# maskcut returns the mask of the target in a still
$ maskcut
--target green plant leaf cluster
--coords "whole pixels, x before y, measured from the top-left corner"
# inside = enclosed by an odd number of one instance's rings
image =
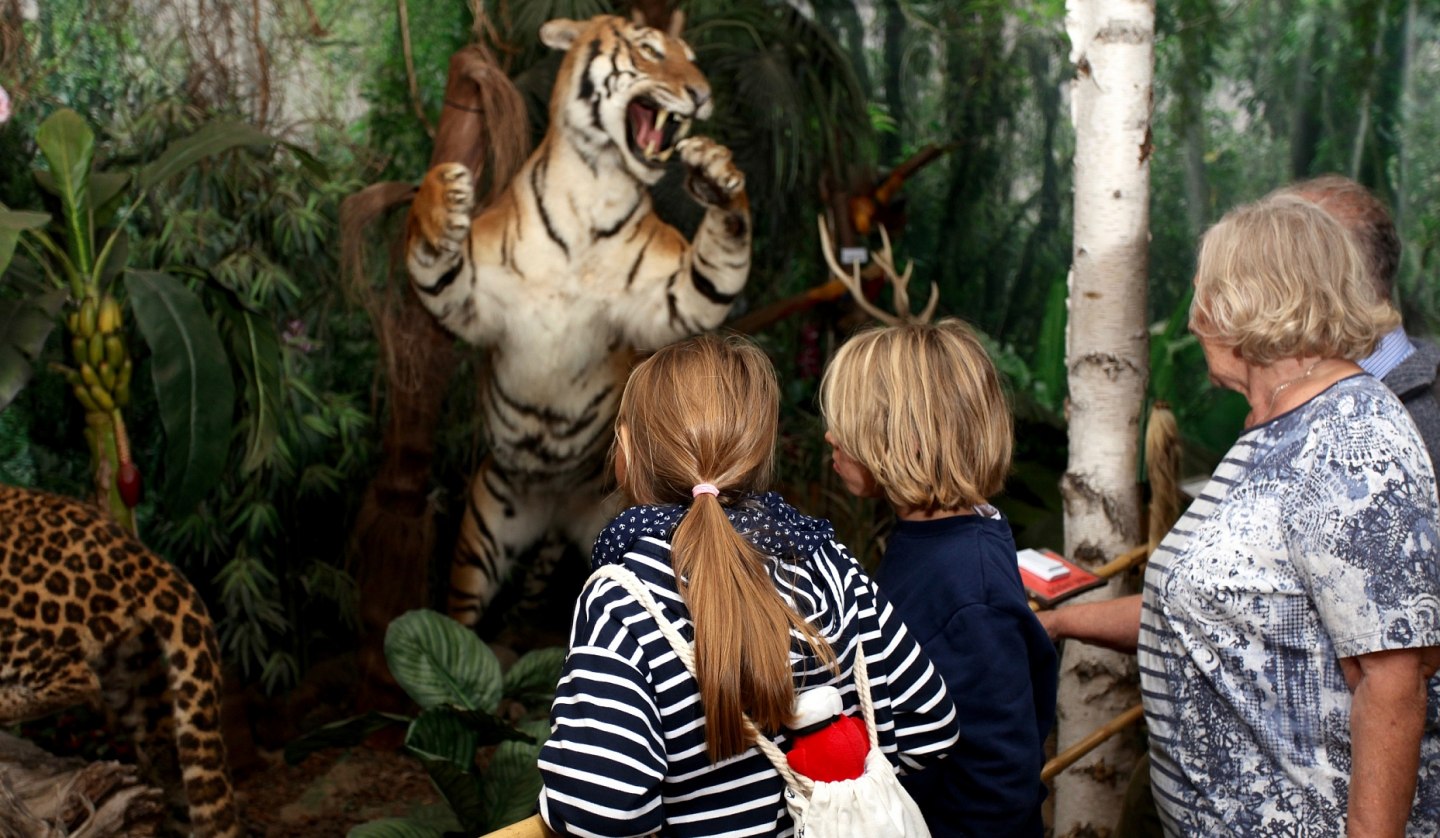
[[[128,271],[128,238],[122,226],[105,226],[116,217],[115,207],[123,204],[121,223],[157,185],[203,159],[241,147],[270,144],[271,140],[259,132],[219,123],[200,133],[174,142],[155,163],[134,173],[97,171],[95,137],[88,123],[76,112],[62,108],[40,124],[35,140],[49,168],[35,171],[40,186],[58,199],[60,214],[2,211],[0,222],[0,274],[9,268],[17,243],[25,244],[28,258],[47,276],[49,289],[5,301],[5,308],[12,316],[1,322],[0,344],[20,350],[0,354],[0,409],[11,402],[30,376],[49,333],[33,315],[37,310],[58,318],[57,298],[82,311],[81,301],[111,294],[129,302],[154,361],[150,369],[169,444],[165,466],[167,498],[176,509],[193,508],[215,484],[225,463],[233,408],[229,363],[203,304],[184,284],[163,271]],[[114,392],[117,407],[129,400]]]
[[[563,648],[535,649],[519,659],[502,675],[500,663],[488,646],[469,629],[435,611],[414,610],[394,619],[387,630],[384,647],[386,661],[395,679],[420,708],[416,717],[374,713],[325,725],[286,746],[286,760],[294,765],[318,749],[358,745],[373,733],[393,725],[405,725],[404,749],[422,762],[433,783],[452,808],[465,834],[487,832],[525,818],[532,811],[542,783],[535,761],[550,729],[545,717],[565,659]],[[358,826],[349,836],[414,836],[435,834],[426,826],[398,818]],[[525,714],[516,724],[500,713],[502,700],[520,706]],[[482,772],[476,765],[476,749],[494,746]]]
[[[123,114],[97,137],[79,115],[61,110],[36,129],[34,188],[49,212],[0,210],[0,254],[6,257],[0,281],[0,394],[12,417],[54,417],[45,364],[57,358],[54,300],[75,307],[76,257],[67,230],[79,229],[95,240],[89,282],[121,299],[129,322],[123,332],[136,368],[135,400],[125,409],[133,456],[151,487],[140,507],[151,543],[183,567],[212,603],[226,657],[272,692],[294,684],[313,655],[353,641],[355,582],[344,569],[345,540],[336,538],[358,501],[347,491],[374,452],[365,410],[375,350],[364,315],[341,309],[336,260],[330,248],[339,198],[353,189],[353,177],[321,165],[315,156],[228,117],[211,117],[163,95]],[[66,412],[52,431],[30,419],[24,469],[56,490],[85,493],[85,485],[66,481],[64,430],[80,438]],[[89,157],[89,181],[77,177]],[[328,519],[337,526],[318,528],[312,522]]]

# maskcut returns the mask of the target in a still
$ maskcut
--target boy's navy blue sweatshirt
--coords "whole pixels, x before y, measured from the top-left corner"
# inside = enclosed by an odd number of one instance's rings
[[[940,672],[950,691],[961,725],[961,739],[947,761],[901,780],[920,806],[934,836],[1040,838],[1043,832],[1040,808],[1047,791],[1040,780],[1045,741],[1054,720],[1058,669],[1056,649],[1029,607],[1017,567],[1015,543],[1007,520],[978,514],[932,520],[898,522],[875,581]]]

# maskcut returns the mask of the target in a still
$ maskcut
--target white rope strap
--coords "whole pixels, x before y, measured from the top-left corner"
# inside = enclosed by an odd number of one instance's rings
[[[659,605],[641,580],[631,571],[620,565],[601,565],[590,578],[607,578],[619,584],[638,601],[652,617],[678,657],[692,676],[697,675],[693,648],[664,615]],[[757,729],[748,715],[742,714],[745,729],[752,737],[757,748],[764,754],[788,785],[808,798],[813,791],[814,781],[791,768],[784,754],[770,739]],[[879,746],[867,668],[860,639],[857,634],[856,660],[853,669],[859,698],[872,750]]]

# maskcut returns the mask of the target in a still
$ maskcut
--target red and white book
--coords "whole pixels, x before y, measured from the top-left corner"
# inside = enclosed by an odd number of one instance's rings
[[[1017,560],[1023,585],[1029,596],[1045,607],[1051,607],[1066,599],[1105,584],[1106,580],[1086,570],[1048,549],[1025,548],[1017,551]]]

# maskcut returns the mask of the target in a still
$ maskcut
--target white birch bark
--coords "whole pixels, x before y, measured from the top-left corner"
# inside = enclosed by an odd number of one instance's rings
[[[1137,473],[1140,413],[1148,375],[1148,346],[1146,324],[1149,176],[1154,60],[1154,0],[1066,0],[1066,22],[1076,73],[1071,90],[1072,117],[1076,131],[1074,229],[1067,332],[1069,462],[1063,481],[1066,554],[1084,566],[1095,567],[1143,541]],[[1065,748],[1138,701],[1133,658],[1074,642],[1067,643],[1062,660],[1056,744]],[[1121,735],[1093,751],[1055,779],[1054,836],[1107,836],[1117,820],[1123,794],[1138,754],[1133,737]],[[1121,594],[1118,581],[1087,596],[1099,600]]]

